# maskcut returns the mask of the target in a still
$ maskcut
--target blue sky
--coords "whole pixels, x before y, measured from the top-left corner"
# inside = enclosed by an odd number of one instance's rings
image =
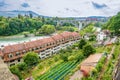
[[[48,16],[52,16],[67,17],[73,17],[90,16],[110,16],[114,15],[118,12],[120,11],[120,0],[0,0],[0,11],[4,11],[19,10],[26,10],[26,11],[28,10],[33,11],[39,14]]]

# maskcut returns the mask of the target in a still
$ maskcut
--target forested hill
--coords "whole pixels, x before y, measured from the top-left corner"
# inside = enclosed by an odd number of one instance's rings
[[[58,31],[62,30],[63,31],[72,31],[76,30],[75,26],[73,24],[69,23],[64,23],[61,25],[57,25],[57,22],[56,21],[60,19],[56,17],[52,18],[40,17],[41,16],[36,17],[32,17],[32,15],[26,16],[18,15],[18,17],[12,17],[14,18],[8,17],[7,18],[2,16],[0,18],[0,36],[6,36],[15,35],[23,32],[24,35],[31,33],[35,34],[36,35],[47,35],[53,33],[58,30]]]
[[[11,18],[7,17],[9,18],[1,17],[0,18],[0,36],[6,36],[13,35],[23,32],[31,32],[31,33],[36,30],[40,29],[42,25],[43,26],[44,24],[55,25],[57,24],[55,23],[50,20],[48,21],[49,20],[46,21],[44,17],[42,17],[32,18],[32,14],[31,16],[26,16],[18,15],[18,17]]]
[[[40,15],[32,11],[24,11],[15,10],[11,11],[0,11],[0,16],[9,17],[17,17],[19,14],[25,16],[23,15],[27,15],[32,14],[34,18],[35,17],[40,16]]]
[[[111,18],[103,27],[105,29],[107,29],[114,33],[114,34],[119,35],[120,35],[120,11],[119,13]]]

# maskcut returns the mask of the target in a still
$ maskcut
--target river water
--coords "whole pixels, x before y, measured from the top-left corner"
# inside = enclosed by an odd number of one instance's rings
[[[49,37],[50,36],[36,36],[32,37],[0,37],[0,46],[5,45],[3,46],[15,44],[26,42],[27,42],[35,40]]]

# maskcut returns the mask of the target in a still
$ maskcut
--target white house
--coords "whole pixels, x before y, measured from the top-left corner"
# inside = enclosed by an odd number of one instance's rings
[[[103,31],[101,33],[100,31],[97,35],[97,41],[103,41],[107,36]]]

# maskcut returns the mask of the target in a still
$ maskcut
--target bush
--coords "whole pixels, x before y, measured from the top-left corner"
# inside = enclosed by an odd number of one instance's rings
[[[26,70],[27,68],[27,64],[25,62],[21,62],[23,63],[20,63],[17,65],[19,70],[22,71]]]
[[[84,59],[84,55],[79,53],[79,54],[76,55],[75,58],[77,61],[78,62]]]
[[[22,77],[20,71],[16,65],[15,66],[11,66],[10,69],[11,72],[19,77],[20,80],[22,79]]]
[[[70,61],[72,61],[76,59],[75,56],[69,56],[68,59]]]
[[[68,61],[68,55],[66,54],[60,54],[61,59],[64,61]]]
[[[72,53],[72,48],[71,47],[67,47],[66,52]]]

